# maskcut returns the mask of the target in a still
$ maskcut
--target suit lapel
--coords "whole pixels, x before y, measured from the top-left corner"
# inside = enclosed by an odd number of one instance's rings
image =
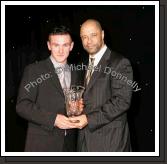
[[[97,66],[97,68],[100,68],[100,71],[94,71],[87,87],[86,88],[85,95],[87,93],[94,84],[99,76],[100,76],[100,74],[104,72],[105,67],[108,65],[108,61],[109,61],[111,54],[110,56],[111,51],[107,48],[107,49],[104,54]]]
[[[50,81],[51,79],[51,81],[60,93],[64,96],[64,95],[60,82],[58,77],[55,71],[55,69],[49,57],[46,61],[46,68],[50,74],[51,76]]]

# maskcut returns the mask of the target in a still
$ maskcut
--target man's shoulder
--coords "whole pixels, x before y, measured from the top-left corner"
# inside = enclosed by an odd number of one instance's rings
[[[32,69],[45,67],[43,66],[48,62],[49,58],[46,59],[38,61],[37,59],[36,61],[32,63],[27,65],[25,68],[26,69]]]
[[[125,62],[130,63],[130,61],[126,56],[121,53],[116,51],[110,50],[110,60],[111,64],[116,66],[121,63],[127,63]]]
[[[113,50],[110,50],[111,57],[113,57],[115,59],[120,60],[126,57],[121,53]]]

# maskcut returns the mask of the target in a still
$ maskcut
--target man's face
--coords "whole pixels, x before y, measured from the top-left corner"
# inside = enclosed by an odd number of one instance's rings
[[[62,34],[64,35],[50,35],[49,40],[47,43],[48,47],[48,48],[51,52],[51,54],[56,61],[60,63],[65,64],[67,61],[67,59],[71,50],[72,50],[73,46],[74,43],[72,41],[70,35],[66,34]]]
[[[97,27],[95,23],[91,22],[85,24],[83,24],[81,28],[80,33],[81,38],[84,49],[91,55],[93,55],[99,51],[102,47],[104,44],[104,31],[103,31]]]

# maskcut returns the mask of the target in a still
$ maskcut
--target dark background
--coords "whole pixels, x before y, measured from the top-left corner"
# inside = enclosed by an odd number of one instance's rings
[[[85,56],[79,35],[79,29],[81,24],[88,18],[94,18],[99,20],[105,32],[105,40],[107,44],[111,49],[121,53],[125,56],[130,59],[134,73],[134,81],[136,81],[141,90],[137,92],[133,92],[132,102],[131,107],[128,113],[128,119],[130,128],[133,151],[142,152],[155,152],[155,70],[155,18],[155,11],[154,6],[149,5],[143,6],[76,6],[72,5],[64,6],[29,6],[9,6],[5,6],[5,64],[5,79],[6,85],[5,92],[6,104],[5,102],[6,136],[6,151],[23,151],[26,133],[27,122],[17,115],[15,109],[19,84],[23,73],[24,67],[29,64],[47,58],[49,55],[46,44],[48,31],[53,24],[62,24],[67,25],[73,30],[73,37],[75,44],[74,48],[69,58],[70,62],[77,63]]]

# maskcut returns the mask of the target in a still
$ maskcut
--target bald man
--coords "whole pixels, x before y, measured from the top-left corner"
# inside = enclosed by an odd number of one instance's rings
[[[78,151],[87,152],[126,152],[131,151],[130,137],[128,124],[127,119],[127,110],[129,109],[131,101],[132,89],[128,82],[133,81],[133,75],[132,68],[128,59],[117,53],[109,49],[104,42],[104,32],[99,22],[93,19],[89,19],[82,24],[80,31],[80,35],[84,49],[88,52],[89,56],[89,66],[85,74],[85,85],[86,89],[84,95],[85,108],[84,109],[84,114],[70,119],[74,120],[72,121],[79,120],[80,122],[75,125],[79,129],[78,144]],[[93,65],[94,70],[91,70]]]

